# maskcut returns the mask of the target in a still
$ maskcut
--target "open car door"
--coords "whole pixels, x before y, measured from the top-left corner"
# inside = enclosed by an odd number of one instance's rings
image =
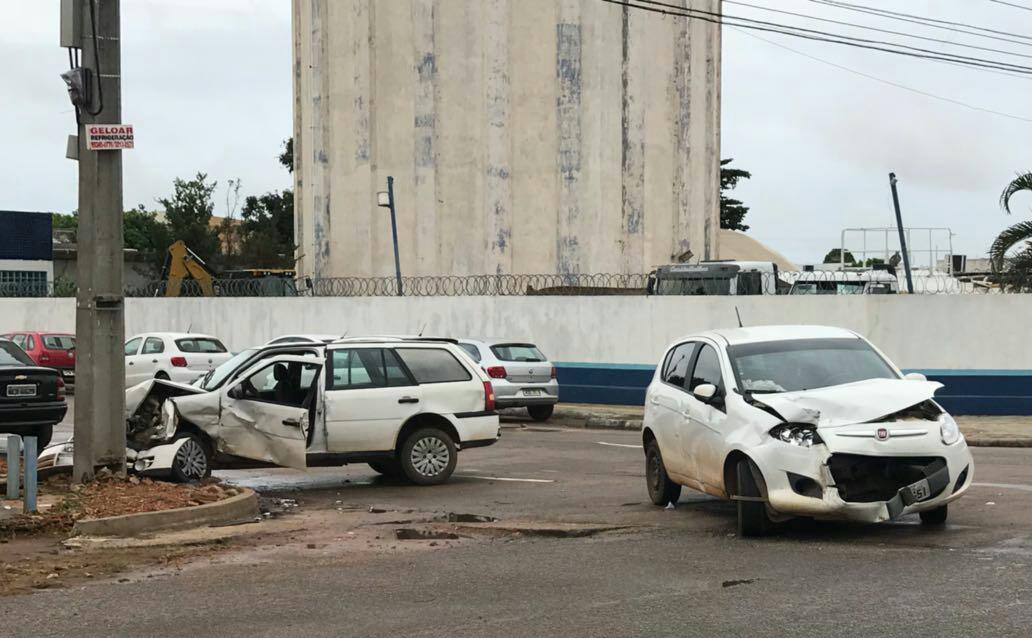
[[[217,440],[219,451],[241,457],[299,469],[306,468],[306,451],[311,418],[317,399],[319,376],[325,360],[313,356],[281,355],[259,361],[221,391],[221,415]]]

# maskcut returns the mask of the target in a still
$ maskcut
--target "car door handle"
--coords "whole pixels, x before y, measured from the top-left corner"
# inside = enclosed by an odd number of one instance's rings
[[[660,402],[658,398],[654,397],[653,396],[650,400],[650,403],[654,405],[658,405]]]
[[[283,419],[282,424],[284,425],[296,427],[300,427],[300,420],[293,418]]]
[[[400,399],[399,398],[398,403],[401,404],[414,404],[419,402],[419,399],[414,397],[404,397]]]
[[[156,359],[152,359],[151,363],[158,363],[158,360]]]

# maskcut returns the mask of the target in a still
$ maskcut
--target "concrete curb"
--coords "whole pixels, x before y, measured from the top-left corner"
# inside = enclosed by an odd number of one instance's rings
[[[74,524],[72,532],[74,536],[83,535],[97,537],[131,537],[161,531],[181,530],[189,528],[234,523],[246,520],[255,519],[260,515],[257,494],[248,488],[241,493],[220,501],[197,506],[168,510],[94,519],[79,520]]]
[[[569,416],[559,416],[549,423],[550,425],[580,429],[613,430],[620,430],[637,431],[641,430],[643,421],[641,419],[592,416],[587,418],[571,415]],[[976,434],[966,435],[967,444],[971,447],[996,447],[1019,448],[1032,448],[1032,437],[1026,438],[1005,438]]]

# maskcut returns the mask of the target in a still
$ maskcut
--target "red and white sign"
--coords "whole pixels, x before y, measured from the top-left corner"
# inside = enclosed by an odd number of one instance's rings
[[[134,149],[134,134],[132,125],[118,124],[88,124],[86,128],[86,149],[92,151]]]

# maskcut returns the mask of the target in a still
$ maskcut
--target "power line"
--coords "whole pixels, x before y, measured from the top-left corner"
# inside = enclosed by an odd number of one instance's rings
[[[1025,74],[1032,73],[1032,67],[935,51],[889,42],[859,38],[781,24],[742,18],[684,8],[665,3],[648,0],[600,0],[603,2],[660,14],[700,20],[706,22],[786,35],[809,40],[831,43],[922,59],[952,62],[978,68],[993,69]],[[737,22],[726,22],[730,19],[757,24],[741,24]]]
[[[849,11],[858,12],[932,28],[936,28],[991,39],[1027,46],[1032,46],[1032,42],[1024,42],[996,36],[1007,36],[1032,41],[1032,36],[992,29],[958,22],[926,17],[863,5],[859,5],[839,0],[806,0],[813,3],[829,6]],[[969,31],[965,29],[971,29],[975,31]],[[974,32],[980,31],[985,33]]]
[[[1001,0],[988,0],[991,2],[1016,8],[1028,11],[1032,11],[1032,7],[1027,6]]]
[[[1032,54],[1026,54],[1000,49],[950,41],[945,39],[923,36],[912,33],[882,29],[877,27],[816,16],[808,14],[800,13],[777,9],[735,0],[723,0],[724,4],[738,5],[775,13],[789,15],[806,19],[862,29],[910,38],[954,46],[1027,58],[1032,58]]]
[[[862,77],[917,94],[973,110],[1029,123],[1032,123],[1032,119],[1012,114],[981,107],[947,97],[928,92],[898,83],[817,57],[738,28],[730,27],[743,34],[815,61]]]

